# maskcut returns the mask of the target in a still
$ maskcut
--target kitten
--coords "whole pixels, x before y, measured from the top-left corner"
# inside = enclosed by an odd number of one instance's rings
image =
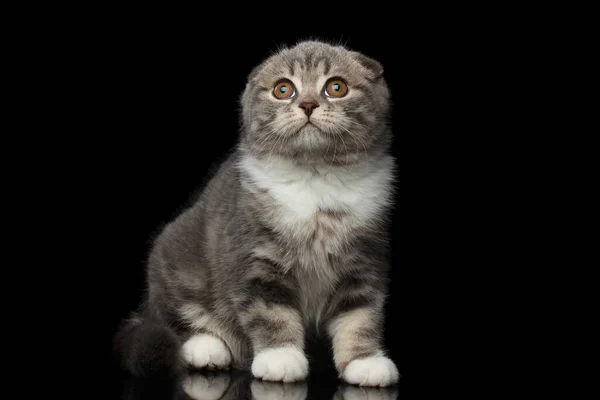
[[[306,329],[314,327],[326,333],[332,342],[335,366],[346,382],[368,386],[388,386],[398,381],[398,370],[383,350],[383,311],[387,287],[388,212],[391,206],[394,162],[388,151],[391,142],[389,93],[380,63],[346,48],[309,40],[278,52],[252,70],[241,98],[241,133],[238,146],[220,166],[194,205],[165,227],[155,242],[149,257],[146,295],[140,310],[124,323],[116,337],[126,370],[142,376],[187,365],[193,367],[250,369],[255,378],[271,381],[294,382],[308,377],[308,363],[303,350]]]

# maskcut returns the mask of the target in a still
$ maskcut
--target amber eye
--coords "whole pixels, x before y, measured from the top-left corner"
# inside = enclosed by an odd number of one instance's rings
[[[348,87],[346,83],[340,78],[332,78],[326,83],[325,88],[325,95],[332,97],[341,97],[345,96],[348,92]]]
[[[283,80],[276,84],[273,91],[274,96],[279,99],[288,99],[294,96],[295,92],[295,88],[291,81]]]

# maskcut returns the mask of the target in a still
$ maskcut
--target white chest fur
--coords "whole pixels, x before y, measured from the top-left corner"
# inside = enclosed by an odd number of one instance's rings
[[[277,225],[295,237],[315,237],[319,230],[327,230],[327,248],[335,248],[344,237],[348,237],[352,230],[368,224],[381,216],[381,212],[390,201],[393,176],[393,160],[390,156],[347,167],[324,166],[314,169],[295,165],[288,161],[278,159],[268,160],[260,160],[246,154],[241,160],[240,167],[247,175],[253,186],[269,194],[274,202],[273,216]]]

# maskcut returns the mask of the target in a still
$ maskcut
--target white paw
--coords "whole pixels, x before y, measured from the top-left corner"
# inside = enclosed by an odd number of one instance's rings
[[[302,380],[308,375],[308,361],[303,353],[295,347],[282,347],[280,348],[272,348],[263,350],[255,356],[251,369],[254,377],[268,381],[275,381],[292,382]]]
[[[343,373],[343,377],[345,381],[351,384],[363,386],[378,386],[383,387],[395,384],[399,378],[399,373],[394,363],[387,357],[380,355],[360,359],[356,359],[350,362],[346,367]]]
[[[182,347],[182,356],[186,363],[197,368],[207,368],[222,369],[228,367],[231,362],[231,355],[229,350],[223,341],[216,337],[206,334],[196,334],[186,341]]]
[[[305,400],[307,396],[307,385],[304,383],[281,383],[253,380],[251,386],[251,391],[254,399],[259,400]]]
[[[193,400],[217,400],[221,398],[229,386],[230,380],[230,375],[225,373],[212,376],[205,376],[199,373],[195,373],[187,376],[183,381],[182,384],[184,390]]]
[[[344,385],[338,392],[340,394],[339,398],[346,400],[395,400],[399,397],[396,388],[380,388],[360,387],[348,385]]]

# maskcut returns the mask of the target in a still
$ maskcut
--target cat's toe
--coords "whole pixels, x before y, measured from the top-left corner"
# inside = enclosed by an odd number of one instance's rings
[[[393,362],[387,357],[380,355],[352,360],[346,367],[343,373],[343,377],[345,381],[351,384],[363,386],[382,387],[393,385],[398,382],[399,376],[397,368]]]
[[[198,334],[193,336],[185,342],[182,348],[182,356],[187,364],[197,368],[223,369],[228,367],[231,362],[231,355],[229,350],[223,341],[216,337],[206,334]]]
[[[230,381],[230,377],[228,373],[224,373],[214,376],[206,376],[199,373],[195,373],[187,376],[182,383],[183,389],[193,400],[216,400],[221,398],[229,386]]]
[[[268,381],[272,381],[293,382],[305,379],[308,374],[308,361],[303,353],[295,347],[283,347],[281,348],[273,348],[264,350],[257,354],[254,359],[251,370],[254,377]]]

